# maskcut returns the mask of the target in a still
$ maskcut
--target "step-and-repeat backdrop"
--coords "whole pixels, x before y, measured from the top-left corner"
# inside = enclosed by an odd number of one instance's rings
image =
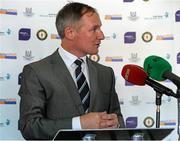
[[[155,103],[156,97],[155,91],[149,85],[141,86],[133,85],[125,81],[121,75],[121,71],[124,65],[129,64],[136,64],[142,67],[145,58],[151,55],[157,55],[162,57],[168,61],[172,66],[173,73],[180,75],[180,0],[77,0],[90,5],[96,8],[100,15],[103,24],[102,29],[105,35],[105,39],[102,43],[100,49],[99,54],[91,56],[93,60],[113,68],[116,76],[116,88],[127,128],[156,128],[156,109],[157,107]],[[55,18],[59,9],[69,1],[65,0],[1,0],[0,3],[0,140],[5,139],[13,139],[18,140],[23,138],[18,130],[19,106],[20,99],[18,95],[18,91],[21,84],[21,74],[23,66],[29,63],[42,59],[56,50],[60,45],[61,39],[57,34],[55,26]],[[177,132],[178,116],[177,99],[163,95],[160,108],[160,128],[176,128],[166,139],[173,140],[177,140]],[[159,82],[176,92],[177,87],[170,81]]]

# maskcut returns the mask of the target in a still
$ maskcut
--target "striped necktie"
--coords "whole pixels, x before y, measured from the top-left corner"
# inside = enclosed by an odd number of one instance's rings
[[[90,100],[90,93],[88,84],[86,79],[85,76],[81,70],[81,65],[83,61],[82,59],[78,59],[74,62],[77,66],[77,68],[75,70],[76,79],[77,85],[81,100],[83,104],[83,107],[86,114],[88,111]]]

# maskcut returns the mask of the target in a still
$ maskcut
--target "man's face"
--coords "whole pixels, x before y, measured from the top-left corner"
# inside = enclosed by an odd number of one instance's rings
[[[76,49],[76,54],[77,52],[79,57],[84,56],[88,54],[93,55],[98,53],[98,47],[100,46],[101,40],[105,39],[104,38],[104,35],[102,31],[101,30],[101,22],[99,17],[97,13],[87,13],[83,15],[81,19],[81,20],[77,23],[81,25],[80,26],[76,31],[74,41],[74,46]]]

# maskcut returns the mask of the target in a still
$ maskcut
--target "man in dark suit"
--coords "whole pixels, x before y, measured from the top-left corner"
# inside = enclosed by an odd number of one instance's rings
[[[124,127],[124,123],[120,108],[117,94],[115,90],[115,77],[112,68],[104,66],[93,61],[86,57],[87,54],[93,55],[98,53],[98,48],[101,42],[104,38],[104,34],[101,30],[101,22],[97,11],[93,8],[85,4],[73,2],[75,3],[69,3],[62,8],[57,15],[56,22],[57,31],[61,37],[61,47],[58,49],[51,55],[41,60],[25,66],[23,70],[22,83],[19,92],[21,98],[20,105],[20,110],[19,129],[25,139],[52,139],[53,137],[59,129],[89,129],[112,128]],[[78,59],[79,64],[75,61]],[[82,93],[85,96],[81,96]]]

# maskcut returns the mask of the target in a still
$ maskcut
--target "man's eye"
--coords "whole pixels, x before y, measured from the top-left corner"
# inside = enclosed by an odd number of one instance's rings
[[[94,28],[92,29],[90,30],[94,32],[96,31],[96,28]]]

